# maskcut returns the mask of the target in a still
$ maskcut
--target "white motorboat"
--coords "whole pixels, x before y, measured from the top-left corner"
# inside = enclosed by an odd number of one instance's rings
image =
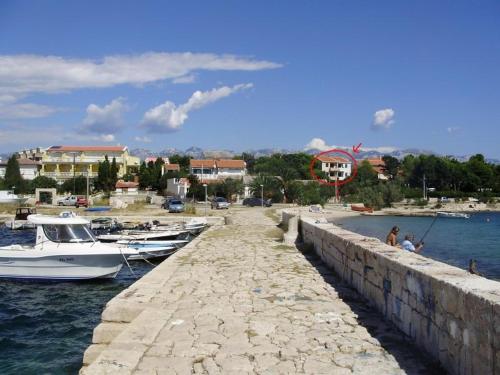
[[[185,245],[190,241],[186,240],[175,240],[153,241],[142,241],[134,240],[130,241],[124,240],[120,240],[115,243],[121,246],[142,247],[146,248],[151,247],[173,246],[177,248],[183,247]]]
[[[470,217],[470,215],[465,213],[455,212],[448,212],[440,211],[435,214],[439,217],[448,218],[454,218],[469,219]]]
[[[141,260],[168,256],[172,254],[178,250],[178,248],[174,246],[161,246],[153,247],[155,246],[148,247],[129,245],[127,247],[135,250],[138,252],[135,254],[133,254],[127,257],[128,260]]]
[[[27,218],[30,215],[36,214],[36,209],[29,207],[22,207],[16,209],[16,213],[14,219],[9,221],[5,222],[5,226],[11,230],[28,229],[33,229],[36,227],[34,223],[29,222]]]
[[[0,190],[0,203],[18,204],[23,203],[29,198],[22,198],[17,195],[12,191],[8,190]]]
[[[59,217],[40,215],[30,215],[27,220],[36,226],[36,242],[34,246],[14,245],[0,247],[0,278],[9,278],[64,280],[75,280],[99,278],[114,278],[120,270],[127,256],[137,255],[137,251],[130,248],[118,248],[98,242],[89,227],[89,222],[83,218],[71,216]]]
[[[126,241],[154,241],[173,240],[178,238],[178,237],[189,233],[185,230],[176,230],[154,231],[131,231],[123,231],[116,233],[109,234],[105,234],[97,236],[98,240],[102,242],[116,242],[121,240]]]

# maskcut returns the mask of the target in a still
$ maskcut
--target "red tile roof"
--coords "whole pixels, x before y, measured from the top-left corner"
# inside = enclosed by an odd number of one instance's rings
[[[211,159],[202,160],[196,159],[190,159],[190,167],[196,167],[194,168],[200,167],[207,168],[211,168],[215,167],[215,160]]]
[[[196,159],[190,159],[190,166],[195,168],[200,167],[212,168],[216,166],[218,168],[239,168],[243,169],[246,167],[246,163],[242,160],[222,159],[213,160],[215,159],[198,160]]]
[[[366,161],[371,165],[376,172],[380,174],[384,174],[385,172],[385,162],[380,158],[371,158],[367,159],[361,160],[361,162]]]
[[[351,161],[347,159],[340,157],[333,157],[325,155],[320,155],[317,159],[321,161],[322,162],[328,163],[332,162],[337,163],[346,163],[351,164]]]
[[[246,165],[245,161],[241,160],[219,159],[221,160],[216,160],[216,164],[218,168],[228,168],[243,169],[247,166]]]
[[[126,182],[122,180],[118,180],[116,183],[115,187],[118,188],[136,188],[140,185],[139,184],[138,182],[131,182],[133,181]]]
[[[180,165],[175,163],[171,163],[173,164],[165,164],[165,170],[170,171],[180,171]]]
[[[128,148],[125,146],[52,146],[47,149],[47,152],[67,152],[71,151],[80,152],[88,151],[121,152],[125,151]]]

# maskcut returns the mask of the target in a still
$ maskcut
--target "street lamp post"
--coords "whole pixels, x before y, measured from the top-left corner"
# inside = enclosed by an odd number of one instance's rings
[[[204,182],[203,186],[205,189],[205,216],[207,216],[207,206],[208,202],[207,197],[207,184],[205,183]]]
[[[76,159],[76,152],[72,152],[73,160],[73,195],[75,195],[76,185],[75,177],[76,175],[76,165],[75,167]]]
[[[260,184],[261,190],[261,206],[263,209],[264,205],[264,201],[263,190],[264,185],[262,184]]]

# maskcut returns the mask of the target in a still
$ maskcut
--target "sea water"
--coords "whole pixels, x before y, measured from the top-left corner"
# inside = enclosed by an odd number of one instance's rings
[[[402,242],[406,234],[414,235],[417,243],[428,230],[428,232],[424,240],[425,245],[421,255],[459,267],[467,270],[470,259],[477,259],[477,271],[492,279],[500,280],[500,213],[485,212],[473,214],[470,219],[422,217],[380,216],[361,216],[332,220],[337,224],[348,230],[372,237],[376,237],[385,242],[386,237],[393,226],[398,226],[400,230],[398,237],[398,242]]]
[[[125,265],[116,278],[111,280],[104,279],[91,281],[53,282],[0,280],[0,374],[77,374],[82,364],[83,353],[91,343],[93,328],[99,324],[102,311],[108,301],[136,280]],[[2,227],[0,231],[0,246],[16,243],[33,243],[35,238],[34,230],[12,231]],[[152,269],[151,265],[141,262],[131,262],[134,273],[140,277]]]

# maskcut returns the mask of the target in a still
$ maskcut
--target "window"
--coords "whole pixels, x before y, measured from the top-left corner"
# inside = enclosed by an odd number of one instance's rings
[[[62,225],[44,224],[43,227],[45,234],[50,241],[67,243],[70,242],[92,242],[96,241],[95,237],[86,224],[66,224]]]

